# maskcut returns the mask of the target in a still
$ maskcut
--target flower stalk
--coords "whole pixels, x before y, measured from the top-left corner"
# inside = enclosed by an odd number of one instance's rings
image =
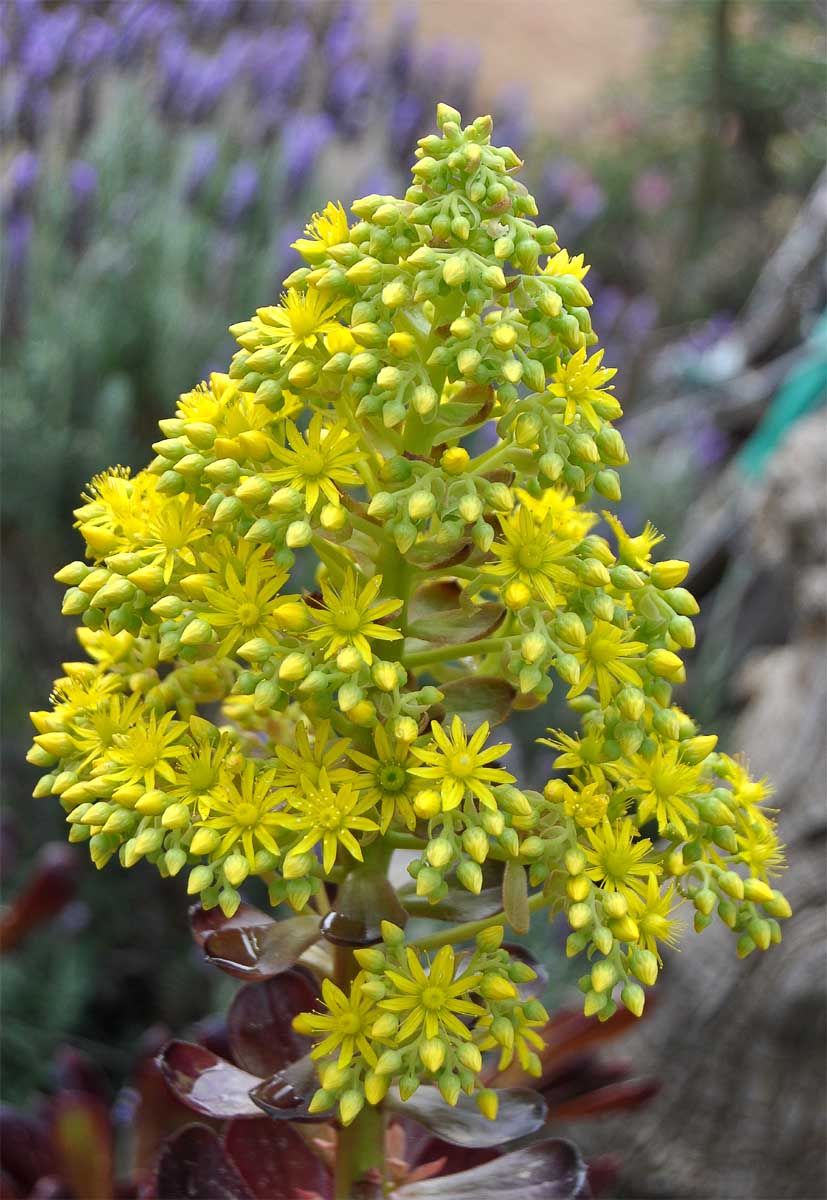
[[[116,856],[127,869],[145,858],[165,876],[187,870],[189,894],[233,917],[249,876],[266,880],[270,903],[324,916],[318,932],[334,944],[335,971],[314,956],[319,1001],[293,1021],[310,1042],[319,1080],[307,1112],[339,1119],[336,1196],[369,1194],[381,1163],[382,1105],[392,1087],[404,1103],[425,1085],[454,1107],[465,1094],[493,1121],[499,1098],[483,1084],[484,1056],[538,1076],[546,1009],[527,989],[536,972],[507,947],[506,926],[521,935],[540,911],[568,922],[567,953],[586,963],[580,983],[585,1013],[605,1022],[621,1005],[638,1017],[688,910],[699,933],[716,917],[734,932],[741,957],[777,942],[790,906],[772,881],[784,862],[766,782],[719,748],[675,701],[699,605],[684,585],[689,564],[654,556],[662,538],[650,523],[634,535],[599,505],[618,500],[626,448],[614,423],[623,413],[591,323],[585,264],[562,248],[516,176],[521,162],[510,148],[492,145],[490,117],[463,126],[458,112],[442,105],[436,134],[422,138],[406,198],[374,195],[317,214],[296,246],[305,263],[286,277],[282,298],[230,329],[240,346],[229,368],[180,398],[143,472],[115,469],[93,479],[75,516],[88,553],[58,573],[88,661],[65,663],[49,709],[31,715],[37,731],[30,759],[45,772],[34,794],[58,796],[73,841],[86,842],[98,868]],[[576,733],[550,729],[543,790],[518,782],[497,729],[513,711],[542,704],[556,685],[581,721]],[[412,850],[408,887],[393,891],[387,877],[391,855]],[[407,918],[425,914],[442,926],[417,938],[406,935]]]

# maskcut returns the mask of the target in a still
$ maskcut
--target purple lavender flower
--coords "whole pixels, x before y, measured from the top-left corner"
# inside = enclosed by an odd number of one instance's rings
[[[393,157],[402,162],[407,161],[411,147],[415,143],[418,132],[423,126],[426,110],[425,103],[417,96],[411,92],[404,92],[393,100],[390,106],[387,127],[387,137]]]
[[[313,170],[320,155],[334,133],[332,120],[325,114],[307,114],[297,115],[286,127],[283,133],[281,147],[282,158],[281,165],[286,197],[290,197],[304,186]]]
[[[71,42],[76,34],[81,18],[80,14],[75,8],[65,7],[52,12],[40,13],[37,19],[25,27],[24,41],[19,54],[20,67],[23,74],[31,80],[42,83],[52,79],[62,66]]]
[[[493,107],[495,123],[497,130],[499,144],[508,145],[520,154],[520,148],[525,147],[531,136],[531,130],[528,118],[528,110],[525,94],[521,86],[515,85],[505,90],[496,100]]]
[[[414,65],[413,47],[415,43],[416,17],[412,10],[404,10],[397,15],[390,35],[386,58],[386,74],[388,85],[399,91],[403,91],[413,83]]]
[[[117,43],[117,35],[111,23],[93,16],[85,21],[72,42],[69,52],[72,67],[82,73],[87,72],[93,67],[106,62],[113,56]]]
[[[96,193],[98,184],[98,171],[92,164],[83,160],[76,160],[71,165],[69,173],[69,188],[74,203],[80,205],[86,205],[92,200]]]
[[[189,25],[194,31],[215,34],[225,29],[238,16],[241,5],[239,0],[188,0],[187,8]]]
[[[115,49],[117,60],[124,64],[132,63],[157,42],[168,37],[180,22],[180,14],[160,0],[127,0],[117,8],[117,41]]]
[[[32,216],[28,213],[19,211],[11,214],[4,224],[3,237],[3,323],[7,336],[15,336],[19,334],[23,318],[23,299],[25,287],[25,274],[34,225]]]
[[[324,50],[329,71],[333,73],[346,63],[364,51],[363,23],[355,5],[351,3],[342,3],[328,29],[324,43]]]
[[[658,316],[658,310],[656,302],[650,295],[639,295],[628,303],[625,314],[624,331],[631,342],[639,342],[649,335],[656,325]]]
[[[250,59],[247,68],[254,93],[259,100],[269,102],[275,99],[283,106],[300,92],[313,48],[313,35],[305,24],[297,22],[284,29],[271,30],[252,39]]]
[[[373,73],[367,62],[354,59],[342,65],[328,80],[328,88],[324,103],[325,109],[335,123],[338,132],[345,138],[353,138],[359,135],[365,127],[368,118],[369,100],[372,91]]]
[[[242,160],[232,170],[221,201],[221,218],[226,225],[233,226],[244,218],[254,206],[259,192],[260,176],[257,166],[249,160]]]
[[[219,160],[219,150],[217,141],[214,135],[206,134],[198,139],[192,151],[184,186],[184,195],[188,203],[193,205],[199,202],[202,197],[208,181],[217,168]]]
[[[24,150],[17,154],[11,161],[3,178],[2,199],[2,211],[5,216],[28,208],[40,173],[40,163],[37,154],[31,150]]]
[[[731,445],[731,438],[711,421],[707,420],[698,426],[693,425],[691,437],[693,453],[699,466],[706,469],[714,466],[726,458],[730,451]]]

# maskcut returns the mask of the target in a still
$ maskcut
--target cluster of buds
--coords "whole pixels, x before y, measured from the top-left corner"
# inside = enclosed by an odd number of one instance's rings
[[[87,841],[97,867],[116,855],[126,868],[145,858],[166,875],[187,870],[189,892],[232,917],[248,876],[264,878],[272,901],[326,917],[330,884],[344,897],[355,879],[382,877],[394,848],[413,849],[412,885],[395,898],[390,920],[322,990],[326,1010],[300,1018],[301,1031],[320,1034],[321,1110],[336,1101],[346,1123],[396,1084],[403,1099],[429,1078],[449,1103],[478,1088],[483,1054],[493,1050],[534,1070],[542,1004],[521,994],[528,968],[500,947],[503,921],[523,934],[533,912],[564,913],[571,927],[567,950],[591,960],[582,982],[586,1012],[607,1019],[620,1003],[638,1016],[677,930],[675,909],[689,903],[699,931],[717,914],[737,935],[739,955],[775,943],[790,906],[769,879],[784,864],[765,783],[717,747],[674,702],[698,607],[684,583],[689,564],[652,558],[661,537],[650,524],[634,537],[589,499],[617,500],[625,447],[612,422],[622,413],[592,331],[583,262],[559,247],[552,226],[535,224],[536,203],[517,179],[514,151],[491,146],[489,117],[463,127],[455,109],[439,106],[439,134],[423,138],[406,198],[373,195],[353,204],[354,224],[338,203],[314,217],[296,246],[305,264],[288,277],[279,303],[232,327],[240,347],[228,370],[181,397],[146,470],[96,476],[75,515],[88,555],[57,574],[89,661],[64,664],[50,710],[32,714],[38,732],[29,759],[45,771],[35,795],[58,795],[75,841]],[[514,709],[535,706],[560,685],[582,722],[579,734],[550,731],[555,773],[541,793],[519,787],[490,731]],[[486,924],[471,955],[453,954],[454,930],[425,941],[439,953],[424,961],[404,937],[407,913],[451,914],[457,894]],[[492,1116],[495,1102],[483,1087],[479,1105]]]

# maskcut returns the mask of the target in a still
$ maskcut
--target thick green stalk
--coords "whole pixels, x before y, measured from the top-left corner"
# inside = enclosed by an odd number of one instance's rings
[[[377,1200],[381,1195],[381,1188],[371,1181],[365,1181],[364,1176],[373,1168],[381,1170],[384,1156],[384,1120],[381,1109],[367,1104],[349,1126],[340,1127],[337,1139],[335,1170],[335,1200]],[[337,946],[334,950],[335,982],[347,994],[353,979],[358,972],[358,965],[350,948]]]
[[[435,949],[445,945],[454,944],[474,938],[478,933],[494,925],[507,924],[507,918],[505,912],[500,912],[488,918],[457,925],[437,932],[411,942],[411,946],[421,949]],[[541,892],[529,898],[528,905],[529,909],[532,913],[550,903],[550,899]]]
[[[417,668],[469,656],[476,657],[500,650],[507,646],[517,644],[524,635],[520,634],[511,636],[486,638],[465,643],[441,647],[431,650],[412,653],[404,657],[403,664],[410,668]]]

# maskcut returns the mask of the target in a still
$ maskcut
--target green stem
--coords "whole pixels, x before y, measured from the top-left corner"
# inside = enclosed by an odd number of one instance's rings
[[[470,656],[475,657],[494,652],[519,642],[523,634],[500,637],[494,637],[413,653],[403,657],[403,664],[409,668],[417,668]]]
[[[384,1121],[380,1110],[367,1104],[349,1126],[342,1126],[338,1129],[334,1178],[335,1184],[335,1200],[367,1200],[376,1194],[374,1186],[363,1182],[364,1175],[373,1167],[381,1167],[383,1159]],[[334,950],[335,980],[338,986],[347,993],[358,968],[350,948],[336,946]]]
[[[413,849],[420,850],[424,848],[427,844],[426,840],[413,834],[394,831],[388,831],[384,836],[384,840],[387,844],[396,849]]]
[[[490,471],[502,462],[507,463],[514,453],[516,446],[509,442],[504,444],[496,446],[471,460],[466,469],[469,474],[477,474]]]
[[[411,945],[420,949],[435,949],[444,945],[457,943],[468,940],[474,937],[480,932],[494,925],[507,924],[507,919],[504,912],[500,912],[488,918],[457,925],[413,941]],[[528,904],[529,910],[533,912],[538,910],[550,903],[550,899],[541,892],[529,898]]]
[[[383,527],[374,521],[366,519],[348,510],[348,516],[353,526],[370,537],[375,541],[383,545],[394,545],[393,540],[385,531]]]

